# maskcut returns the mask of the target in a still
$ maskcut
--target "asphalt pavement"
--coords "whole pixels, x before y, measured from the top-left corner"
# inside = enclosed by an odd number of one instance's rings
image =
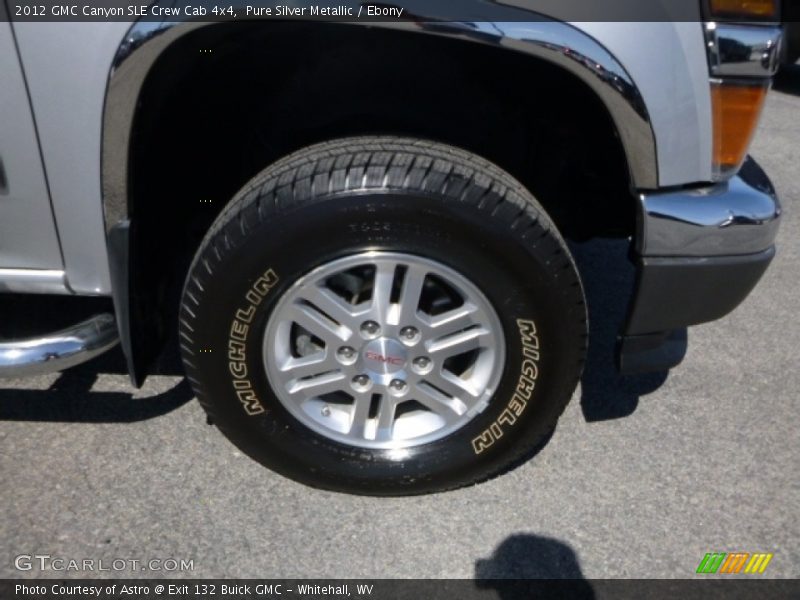
[[[593,339],[586,374],[549,444],[531,461],[488,483],[448,493],[403,499],[364,498],[313,490],[264,469],[242,454],[208,423],[181,376],[163,374],[150,377],[140,391],[130,389],[118,352],[61,374],[0,382],[0,577],[92,576],[86,573],[14,568],[15,556],[42,554],[73,560],[192,560],[194,569],[169,575],[199,577],[449,577],[691,578],[706,552],[773,552],[765,577],[800,578],[800,437],[797,432],[800,384],[798,292],[800,270],[800,65],[782,76],[772,93],[752,153],[774,181],[785,208],[777,257],[754,293],[728,318],[691,329],[685,362],[669,374],[621,378],[612,369],[612,335],[621,317],[632,274],[624,264],[625,242],[600,241],[574,246],[590,296]],[[95,574],[133,577],[169,574],[126,569]]]

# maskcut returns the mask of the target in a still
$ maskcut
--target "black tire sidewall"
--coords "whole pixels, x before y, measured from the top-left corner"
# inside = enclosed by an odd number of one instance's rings
[[[211,276],[200,267],[193,270],[203,281],[203,293],[194,309],[198,327],[193,333],[193,365],[204,374],[200,398],[218,426],[247,454],[278,472],[317,487],[373,494],[418,493],[455,487],[490,476],[549,433],[568,400],[579,374],[581,327],[567,303],[574,302],[574,290],[567,290],[548,261],[551,245],[536,246],[513,228],[513,214],[496,213],[443,197],[392,193],[351,194],[317,197],[290,210],[268,215],[239,237],[231,236],[223,247],[216,248],[219,259]],[[319,265],[370,249],[415,254],[443,263],[470,279],[488,298],[501,320],[505,342],[505,367],[500,386],[486,409],[461,429],[443,439],[398,453],[343,445],[311,431],[291,416],[271,391],[263,363],[262,344],[267,321],[278,300],[295,281]],[[237,393],[228,358],[231,331],[238,311],[248,308],[247,291],[268,271],[276,277],[248,324],[246,347],[247,377],[264,411],[249,415]],[[531,357],[535,356],[535,378],[531,376]]]

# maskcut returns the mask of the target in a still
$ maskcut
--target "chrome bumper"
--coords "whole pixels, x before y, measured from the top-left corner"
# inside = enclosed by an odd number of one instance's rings
[[[0,342],[0,378],[29,376],[58,371],[83,363],[108,350],[118,343],[117,329],[114,317],[109,314],[100,314],[76,325],[58,332],[31,339]]]
[[[663,370],[676,366],[682,359],[686,349],[685,327],[721,318],[732,311],[744,300],[763,275],[775,253],[774,243],[782,210],[770,181],[754,161],[747,160],[737,176],[726,182],[700,188],[641,195],[637,236],[635,248],[636,283],[626,322],[620,336],[617,353],[619,370],[623,373]]]
[[[640,256],[663,257],[675,256],[694,257],[727,256],[753,254],[766,250],[773,244],[778,230],[781,208],[772,184],[764,173],[752,159],[748,159],[737,176],[728,181],[707,187],[664,193],[642,194],[640,198],[642,219],[637,237],[637,252]]]

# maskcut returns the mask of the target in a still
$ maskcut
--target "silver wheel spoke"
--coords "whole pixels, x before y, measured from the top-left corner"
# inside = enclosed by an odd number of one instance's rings
[[[500,320],[484,295],[467,278],[441,263],[410,254],[365,252],[326,263],[301,278],[278,299],[269,317],[263,341],[264,365],[269,381],[279,401],[293,417],[319,435],[353,447],[399,449],[439,440],[462,428],[489,402],[502,374],[506,354]]]
[[[392,432],[394,424],[396,404],[392,399],[385,395],[380,398],[378,407],[377,420],[377,426],[375,434],[375,440],[384,442],[392,440]]]
[[[352,332],[348,328],[333,322],[317,309],[306,304],[296,303],[289,312],[288,318],[325,342],[331,345],[346,341],[352,336]]]
[[[434,340],[427,345],[428,354],[440,358],[444,358],[454,356],[478,349],[483,346],[486,340],[481,338],[490,337],[490,332],[482,327],[467,330]]]
[[[391,306],[390,302],[395,270],[395,266],[393,262],[390,264],[381,264],[376,266],[372,294],[371,309],[370,313],[373,319],[379,323],[386,323],[388,318]]]
[[[416,325],[418,321],[417,313],[424,284],[427,273],[427,269],[414,265],[409,265],[406,270],[398,303],[397,320],[394,324],[401,325]]]
[[[354,396],[354,409],[349,431],[348,435],[358,438],[366,439],[368,418],[372,399],[372,393],[361,393]]]
[[[346,375],[340,372],[331,372],[304,379],[297,379],[290,381],[287,387],[288,392],[293,395],[301,393],[306,397],[313,397],[342,390],[342,382],[346,381]]]
[[[448,336],[466,329],[471,326],[476,324],[475,316],[479,311],[472,303],[466,303],[460,307],[439,315],[428,320],[426,324],[428,337],[439,338]]]
[[[288,358],[281,367],[281,371],[288,372],[291,377],[297,379],[326,373],[338,369],[339,367],[335,360],[330,357],[331,352],[326,349],[316,354],[300,358]]]
[[[429,385],[422,384],[417,387],[417,401],[429,408],[443,418],[447,422],[453,422],[467,412],[468,408],[460,399],[450,397],[437,390]]]
[[[343,300],[339,298],[331,291],[320,286],[312,286],[303,294],[303,298],[327,315],[344,327],[348,329],[350,334],[358,328],[357,316],[352,309],[349,309]]]
[[[449,395],[459,399],[467,405],[472,405],[480,394],[475,390],[466,382],[453,375],[446,372],[439,372],[435,371],[424,377],[424,381],[437,388]]]

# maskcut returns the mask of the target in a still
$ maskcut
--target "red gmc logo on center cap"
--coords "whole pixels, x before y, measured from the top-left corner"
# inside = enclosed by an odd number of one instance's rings
[[[383,363],[399,366],[404,364],[404,360],[399,357],[385,356],[376,352],[368,351],[364,354],[367,359],[377,361]]]

